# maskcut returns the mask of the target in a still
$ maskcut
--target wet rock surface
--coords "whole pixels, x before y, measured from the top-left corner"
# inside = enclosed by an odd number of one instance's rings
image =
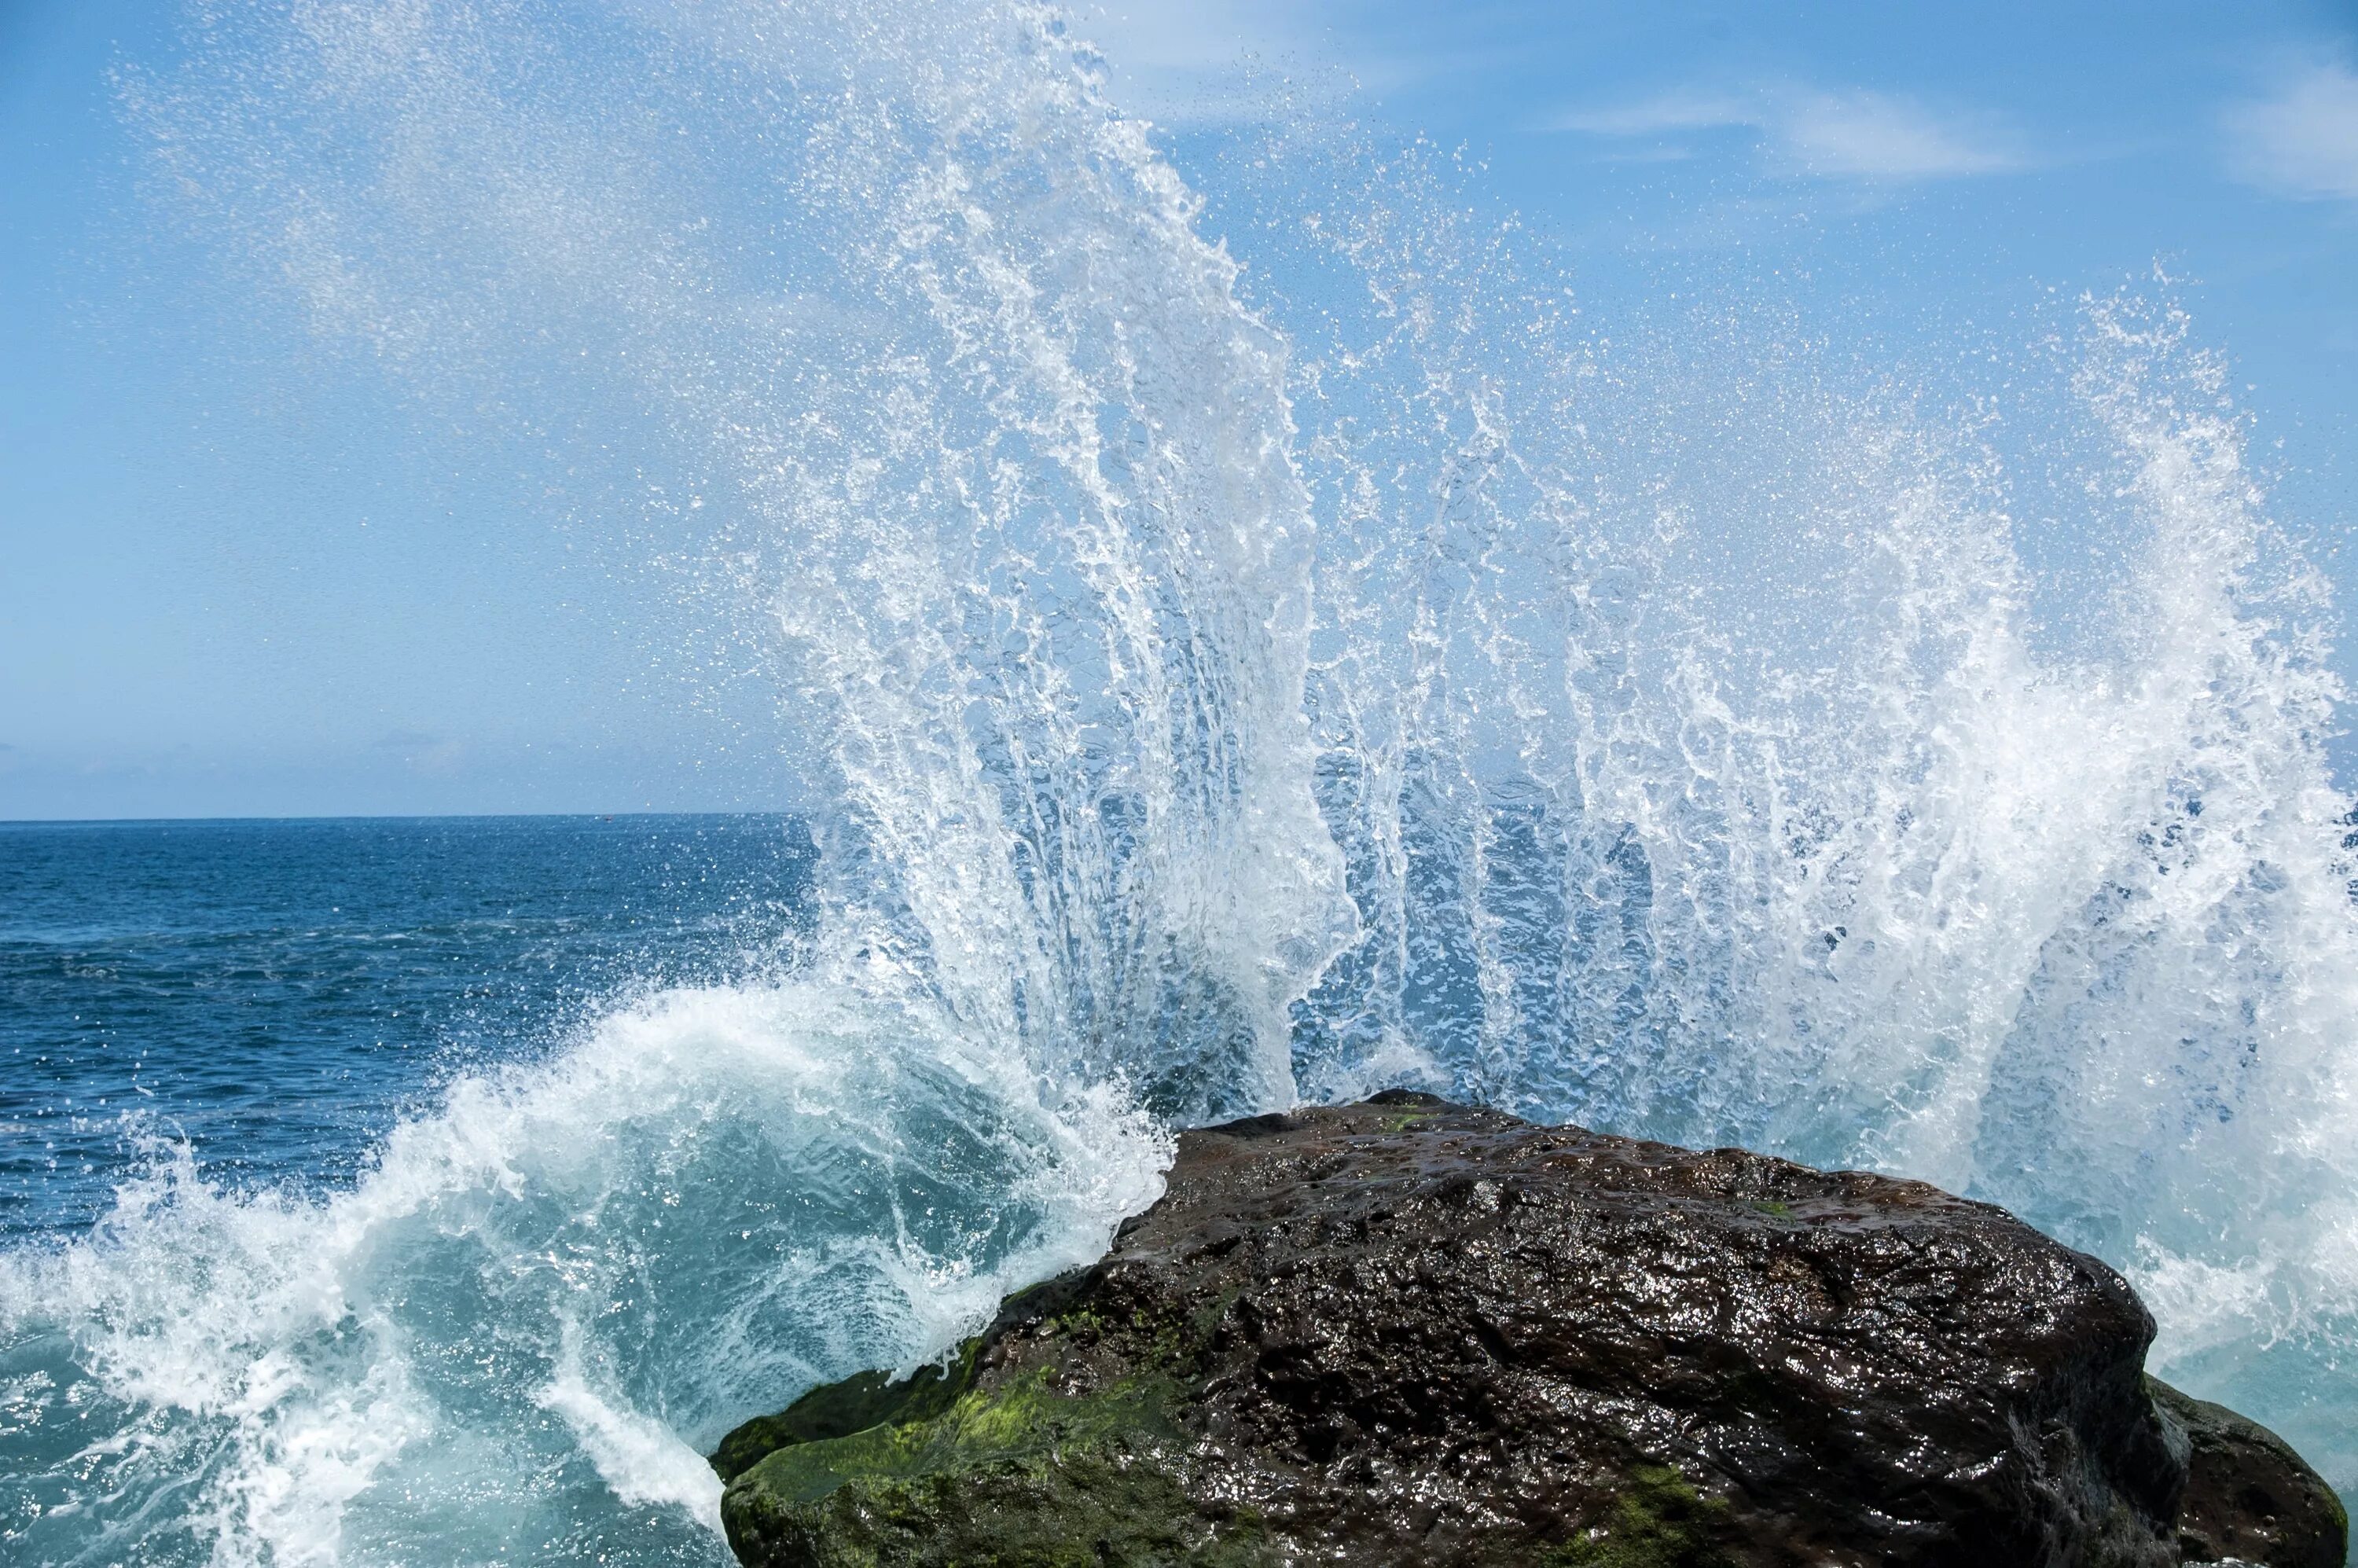
[[[2340,1564],[2340,1509],[2290,1449],[2232,1414],[2148,1386],[2141,1368],[2152,1321],[2118,1275],[2003,1214],[1920,1184],[1855,1173],[1824,1173],[1737,1151],[1688,1152],[1400,1095],[1184,1134],[1165,1199],[1129,1223],[1098,1265],[1019,1295],[946,1367],[895,1384],[873,1374],[825,1389],[730,1435],[717,1457],[731,1546],[755,1568],[883,1564],[1530,1564],[1553,1568],[1690,1568],[1758,1564],[2157,1565],[2200,1560]]]
[[[2288,1444],[2276,1434],[2224,1407],[2195,1399],[2151,1379],[2148,1383],[2174,1447],[2182,1444],[2189,1476],[2177,1519],[2180,1541],[2185,1563],[2263,1563],[2270,1568],[2344,1568],[2348,1518],[2338,1498]]]

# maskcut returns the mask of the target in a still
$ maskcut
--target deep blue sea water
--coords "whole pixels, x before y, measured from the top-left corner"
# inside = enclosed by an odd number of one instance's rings
[[[347,1183],[400,1112],[420,1108],[454,1072],[536,1057],[585,1017],[650,986],[723,983],[767,964],[809,917],[810,841],[784,816],[628,816],[0,823],[0,1240],[88,1227],[154,1139],[184,1142],[215,1181],[318,1187]]]

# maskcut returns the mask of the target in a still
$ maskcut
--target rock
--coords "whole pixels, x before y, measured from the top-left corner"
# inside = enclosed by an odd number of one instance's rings
[[[2326,1492],[2286,1448],[2232,1416],[2158,1411],[2140,1369],[2153,1324],[2119,1276],[1994,1209],[1911,1182],[1600,1136],[1395,1092],[1361,1106],[1307,1110],[1184,1134],[1163,1201],[1128,1223],[1098,1265],[1021,1294],[947,1365],[896,1384],[870,1373],[731,1433],[717,1457],[731,1546],[753,1568],[883,1565],[1529,1565],[1532,1568],[1732,1568],[1761,1564],[2163,1565],[2182,1560],[2180,1513],[2190,1540],[2286,1563],[2340,1563],[2340,1527],[2311,1504]],[[2245,1507],[2250,1486],[2277,1505],[2265,1524]]]
[[[2155,1379],[2147,1383],[2175,1447],[2182,1442],[2190,1475],[2176,1522],[2184,1563],[2261,1563],[2271,1568],[2344,1568],[2348,1518],[2337,1497],[2283,1439],[2224,1407],[2194,1399]]]

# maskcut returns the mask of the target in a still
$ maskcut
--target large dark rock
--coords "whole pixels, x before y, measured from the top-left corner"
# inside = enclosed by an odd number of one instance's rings
[[[1018,1296],[951,1364],[897,1385],[871,1373],[732,1433],[718,1456],[730,1543],[755,1568],[885,1564],[1532,1565],[1536,1568],[1688,1568],[1743,1564],[2155,1565],[2262,1549],[2277,1564],[2339,1563],[2342,1548],[2314,1476],[2269,1438],[2266,1525],[2248,1511],[2255,1439],[2231,1433],[2232,1462],[2206,1460],[2221,1421],[2158,1412],[2140,1370],[2152,1321],[2117,1274],[1995,1210],[1911,1182],[1811,1169],[1733,1150],[1695,1153],[1391,1094],[1367,1105],[1267,1117],[1184,1136],[1165,1199],[1129,1224],[1099,1265]]]

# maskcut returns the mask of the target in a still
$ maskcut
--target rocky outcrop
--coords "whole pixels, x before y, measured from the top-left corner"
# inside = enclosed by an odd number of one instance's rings
[[[2261,1552],[2283,1565],[2341,1563],[2339,1510],[2291,1451],[2236,1418],[2164,1390],[2159,1409],[2140,1370],[2152,1321],[2118,1275],[1996,1210],[1908,1181],[1814,1170],[1737,1151],[1688,1152],[1393,1094],[1365,1105],[1256,1119],[1184,1136],[1165,1199],[1130,1223],[1096,1267],[1021,1294],[948,1364],[895,1384],[873,1374],[825,1389],[731,1434],[718,1454],[730,1543],[755,1568],[890,1564],[1531,1565],[1535,1568],[1699,1568],[1756,1564],[2158,1565]]]

